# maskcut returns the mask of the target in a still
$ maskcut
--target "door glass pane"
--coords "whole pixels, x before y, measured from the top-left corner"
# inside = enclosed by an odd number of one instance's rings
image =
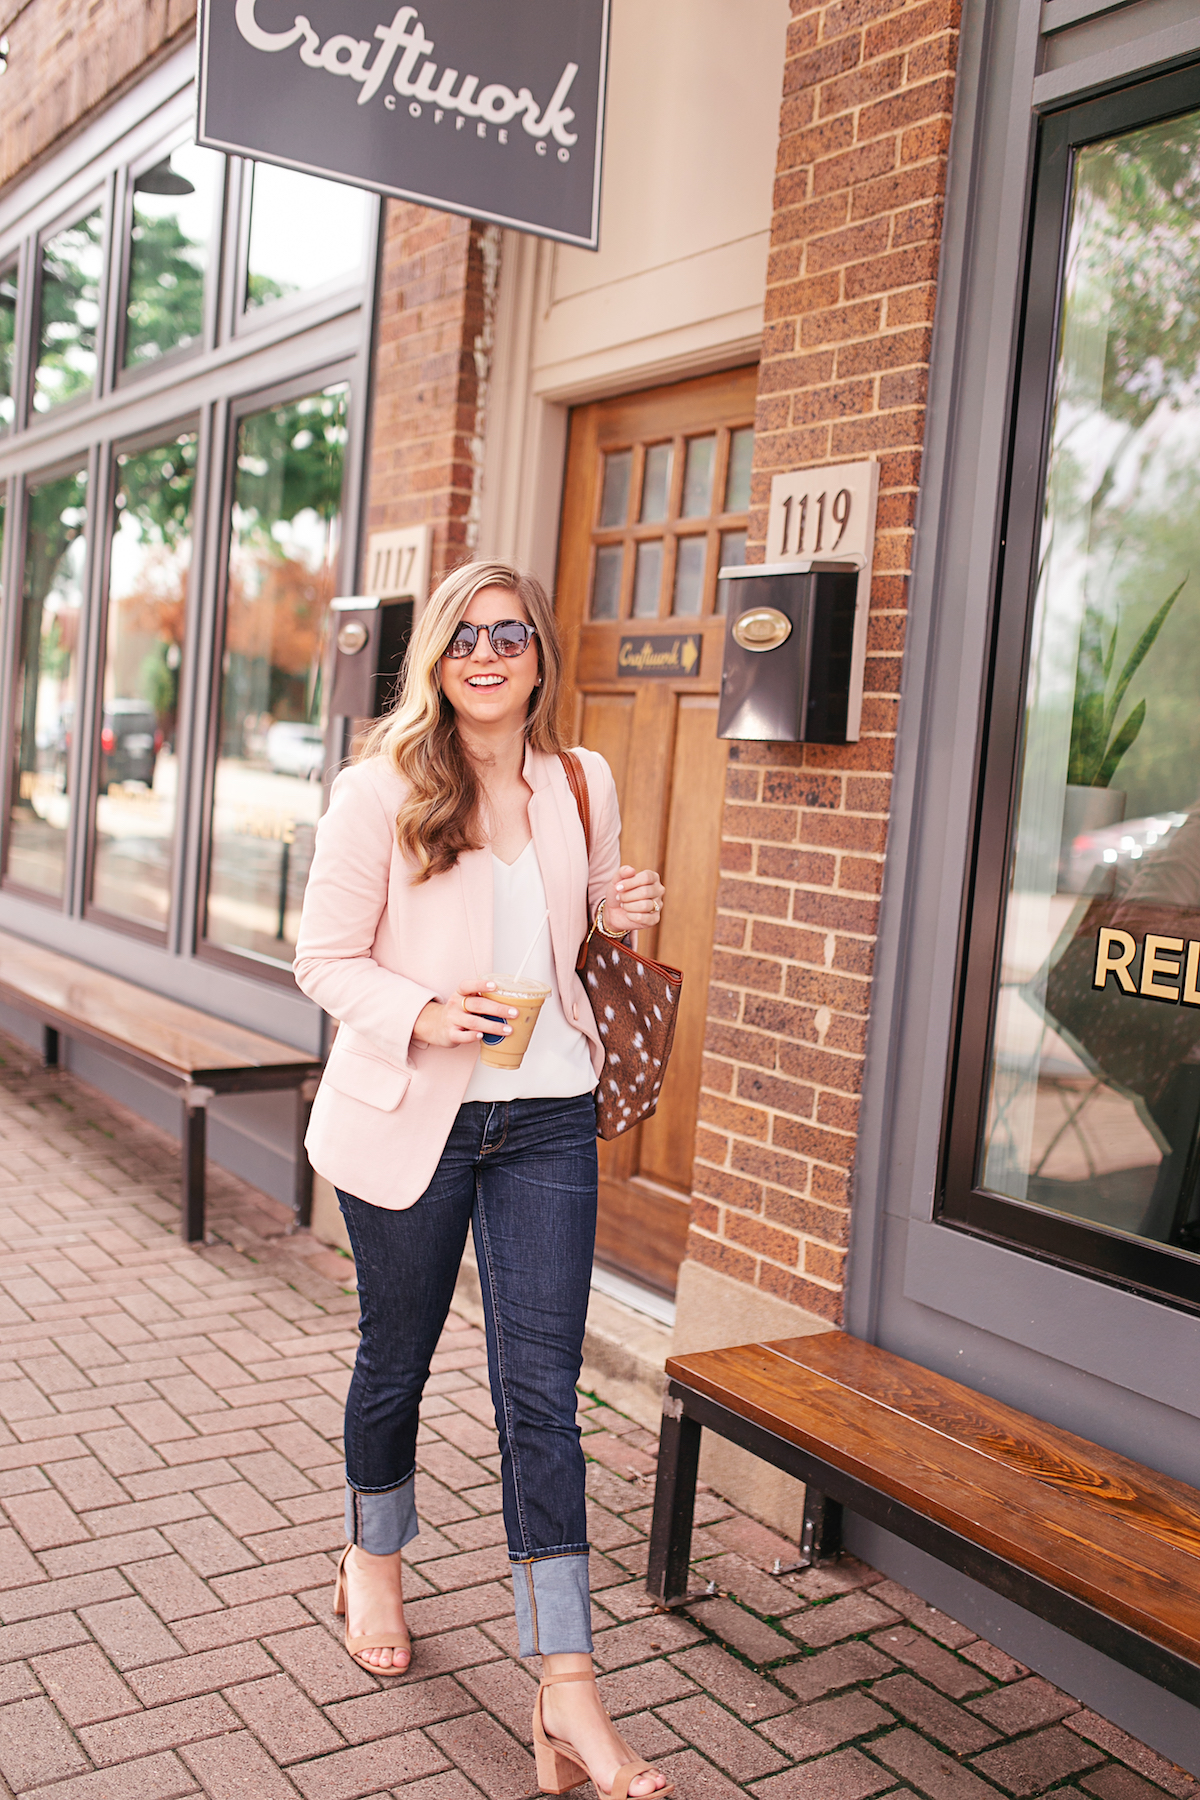
[[[1200,1251],[1200,113],[1084,148],[1077,155],[1020,777],[1018,822],[1007,903],[982,1173],[984,1184],[1004,1196],[1188,1251]]]
[[[92,890],[93,904],[109,912],[165,930],[169,908],[178,790],[177,718],[188,578],[192,551],[192,512],[197,445],[196,433],[187,433],[146,451],[118,456],[98,762]]]
[[[363,190],[259,162],[253,168],[246,308],[253,308],[353,274],[362,267],[365,251],[365,234],[370,198]]]
[[[0,430],[11,428],[15,418],[15,339],[17,292],[17,267],[13,264],[0,270]]]
[[[181,146],[135,179],[124,356],[125,367],[140,364],[197,341],[203,331],[205,282],[218,193],[224,170],[224,157],[190,144]]]
[[[746,561],[747,530],[722,532],[720,539],[720,568],[744,566]],[[724,584],[718,583],[714,609],[719,615],[726,612],[727,592]]]
[[[681,538],[677,541],[673,604],[672,613],[682,616],[697,616],[701,613],[707,539],[702,536]]]
[[[49,896],[62,896],[70,804],[69,785],[77,705],[78,670],[86,556],[86,473],[82,470],[32,484],[27,488],[26,535],[18,673],[14,697],[14,785],[6,873],[10,880]]]
[[[731,432],[730,437],[724,511],[728,513],[747,512],[750,502],[750,482],[754,435],[753,428],[747,427]]]
[[[321,663],[326,613],[335,590],[348,394],[344,386],[245,417],[238,429],[220,692],[219,738],[212,820],[206,935],[215,943],[290,964],[322,799]]]
[[[670,443],[650,446],[646,451],[640,517],[641,522],[657,522],[666,518],[667,512],[673,457],[673,447]]]
[[[590,615],[593,620],[618,618],[619,609],[624,551],[621,544],[599,547],[596,552]]]
[[[716,441],[715,434],[707,437],[691,439],[687,442],[682,509],[682,516],[688,518],[707,517],[711,510],[713,475]]]
[[[660,539],[638,543],[636,555],[632,615],[637,618],[658,617],[663,555],[663,543]]]
[[[604,467],[599,524],[603,529],[624,525],[627,519],[632,465],[632,449],[608,454],[604,458]]]
[[[39,413],[92,392],[97,364],[96,347],[102,255],[102,214],[99,208],[59,233],[43,245],[37,368],[35,374],[33,406]]]

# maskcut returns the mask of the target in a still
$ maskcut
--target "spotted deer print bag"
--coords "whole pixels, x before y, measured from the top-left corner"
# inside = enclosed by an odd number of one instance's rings
[[[598,931],[593,921],[580,949],[576,965],[589,995],[606,1061],[596,1089],[597,1134],[604,1140],[615,1139],[655,1113],[673,1042],[682,977],[680,971],[650,959]],[[576,802],[589,855],[591,849],[590,796],[581,762],[571,751],[563,751],[560,756]]]

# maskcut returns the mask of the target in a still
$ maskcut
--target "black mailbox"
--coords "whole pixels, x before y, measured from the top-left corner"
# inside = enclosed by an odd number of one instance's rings
[[[726,613],[726,636],[718,728],[719,738],[784,742],[843,743],[857,737],[863,672],[854,655],[859,572],[853,565],[815,562],[798,568],[787,564],[726,568],[719,572]]]
[[[333,642],[333,667],[329,707],[330,714],[355,719],[377,718],[392,705],[413,623],[413,601],[382,602],[375,597],[351,596],[335,598],[331,603]]]

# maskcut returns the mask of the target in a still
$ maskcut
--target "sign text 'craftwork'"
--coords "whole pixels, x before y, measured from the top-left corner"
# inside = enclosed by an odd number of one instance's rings
[[[526,0],[516,8],[488,0],[426,0],[391,12],[377,0],[201,0],[197,142],[217,148],[594,249],[597,242],[609,0]]]
[[[699,673],[703,640],[698,633],[678,636],[622,636],[618,647],[617,666],[618,676],[681,678],[696,677]]]

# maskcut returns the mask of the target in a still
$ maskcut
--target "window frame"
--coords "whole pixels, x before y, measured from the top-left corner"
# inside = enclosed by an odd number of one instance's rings
[[[1106,1283],[1188,1310],[1200,1311],[1200,1260],[1195,1255],[991,1192],[978,1183],[986,1110],[989,1063],[999,996],[999,970],[1016,826],[1022,735],[1029,673],[1036,578],[1061,328],[1063,285],[1075,153],[1087,145],[1200,108],[1200,65],[1194,65],[1046,114],[1039,123],[1033,166],[1033,187],[1001,543],[976,796],[975,843],[965,891],[954,1044],[943,1119],[941,1167],[934,1216],[937,1224],[987,1239]]]
[[[78,861],[78,801],[82,782],[90,776],[90,760],[84,753],[90,730],[91,685],[89,680],[93,641],[93,595],[96,567],[95,523],[98,479],[102,465],[97,446],[83,452],[61,457],[29,469],[9,483],[6,514],[7,560],[12,576],[9,588],[11,596],[3,647],[4,682],[0,724],[3,759],[0,778],[0,894],[17,896],[55,914],[73,913]],[[82,600],[77,673],[76,726],[67,764],[68,817],[65,832],[64,876],[61,894],[57,897],[13,879],[8,867],[11,844],[12,810],[17,774],[15,743],[16,675],[21,669],[21,639],[25,600],[24,583],[28,537],[29,488],[82,471],[86,478],[85,557],[81,580]]]
[[[230,158],[226,156],[210,223],[210,257],[205,276],[202,328],[194,342],[178,346],[160,356],[128,367],[125,363],[127,316],[132,260],[135,183],[139,176],[178,149],[195,141],[190,127],[179,127],[162,137],[155,146],[125,163],[119,174],[120,189],[114,211],[112,267],[112,388],[123,389],[144,380],[150,371],[177,365],[215,350],[219,342],[220,301],[226,256],[225,247],[230,187]]]
[[[100,448],[100,460],[105,471],[103,532],[96,532],[95,549],[97,575],[92,627],[95,647],[87,670],[92,715],[88,735],[88,814],[84,829],[81,915],[87,921],[165,948],[173,940],[181,899],[180,890],[185,859],[189,769],[191,748],[187,729],[195,680],[194,663],[198,648],[195,617],[200,605],[203,564],[203,524],[207,493],[204,413],[202,408],[132,435],[106,441]],[[197,442],[191,557],[185,602],[185,630],[178,713],[180,727],[177,751],[181,778],[177,791],[166,924],[161,928],[113,912],[93,901],[100,742],[104,708],[103,685],[108,649],[111,558],[116,529],[115,500],[119,482],[117,456],[152,449],[169,437],[195,431]]]
[[[108,175],[100,186],[95,187],[47,224],[40,227],[33,239],[28,301],[24,321],[27,369],[23,406],[17,409],[14,430],[5,437],[14,438],[17,429],[51,428],[51,422],[61,420],[101,400],[108,389],[108,344],[110,336],[112,247],[113,243],[113,175]],[[35,402],[39,361],[45,247],[52,238],[97,210],[101,216],[101,258],[95,352],[96,368],[91,388],[72,399],[57,403],[43,412],[36,409]]]
[[[356,359],[347,357],[265,387],[238,395],[227,407],[219,470],[214,463],[212,479],[220,484],[219,525],[215,551],[217,595],[212,627],[209,689],[203,711],[203,776],[199,798],[199,838],[191,951],[197,961],[294,988],[293,966],[253,950],[215,943],[207,934],[207,914],[211,877],[213,809],[220,748],[221,709],[237,438],[240,425],[247,416],[295,401],[344,382],[347,389],[347,438],[342,487],[341,533],[335,587],[347,592],[346,570],[353,567],[356,552],[355,533],[348,528],[357,504],[359,442],[357,421],[363,416],[363,397],[359,390],[368,375]]]
[[[278,330],[281,324],[293,319],[296,330],[307,311],[323,315],[336,310],[338,296],[362,290],[372,257],[379,215],[367,206],[359,259],[354,271],[250,308],[246,302],[250,270],[249,265],[255,159],[227,157],[228,165],[238,164],[236,232],[230,234],[232,283],[228,299],[227,329],[231,340],[243,339],[261,330]]]

